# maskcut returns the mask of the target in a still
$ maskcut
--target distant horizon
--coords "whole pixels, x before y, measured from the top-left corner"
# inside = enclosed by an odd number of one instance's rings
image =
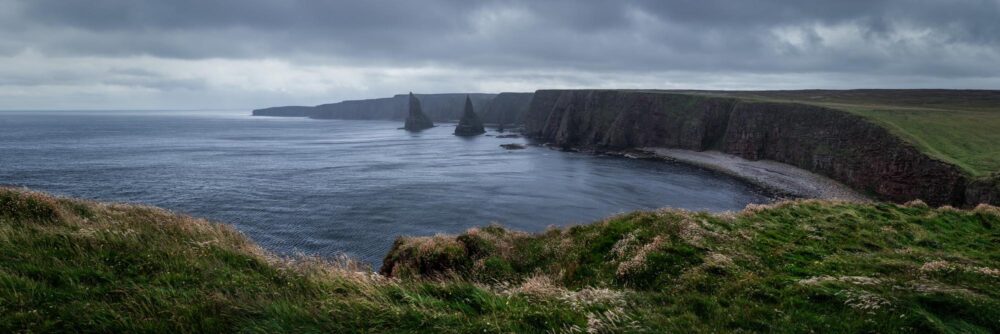
[[[355,100],[366,100],[384,98],[408,94],[409,92],[395,93],[391,95],[361,98],[350,98],[313,104],[294,104],[294,103],[260,106],[240,107],[193,107],[177,108],[146,106],[140,107],[119,107],[113,106],[105,108],[39,108],[35,109],[29,108],[0,108],[0,112],[77,112],[96,111],[113,112],[146,111],[152,112],[163,111],[252,111],[256,109],[275,107],[312,107],[324,104],[329,104]],[[850,88],[838,89],[816,88],[782,89],[731,89],[721,90],[717,89],[651,88],[541,88],[530,91],[473,92],[413,92],[414,95],[457,94],[489,94],[512,93],[532,93],[539,90],[636,90],[641,91],[645,90],[654,91],[708,91],[731,92],[776,91],[849,91],[872,90],[906,90],[923,91],[942,90],[969,91],[1000,91],[1000,89],[960,88]]]

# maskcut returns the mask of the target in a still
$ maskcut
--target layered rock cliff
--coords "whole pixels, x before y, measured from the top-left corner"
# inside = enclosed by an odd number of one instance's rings
[[[308,117],[315,111],[315,107],[301,106],[285,106],[281,107],[275,107],[252,110],[252,116],[265,116],[288,117]]]
[[[482,111],[480,114],[483,122],[487,124],[495,124],[501,126],[509,126],[522,124],[529,109],[533,93],[513,93],[505,92],[499,94],[488,103],[486,104],[485,109],[477,109]]]
[[[695,150],[717,150],[752,160],[767,159],[789,164],[827,176],[854,188],[877,197],[898,202],[919,199],[935,205],[949,204],[962,205],[983,199],[996,203],[989,190],[971,197],[966,192],[969,177],[957,167],[925,155],[909,143],[897,137],[884,128],[862,117],[838,110],[801,104],[758,102],[731,98],[648,91],[594,90],[540,90],[535,93],[525,120],[525,134],[565,147],[588,147],[602,149],[619,149],[643,147],[665,147]]]

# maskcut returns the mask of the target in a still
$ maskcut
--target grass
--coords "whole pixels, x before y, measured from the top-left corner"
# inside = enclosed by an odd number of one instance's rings
[[[1000,112],[1000,91],[950,90],[803,90],[799,91],[754,91],[698,92],[704,94],[730,96],[760,100],[812,104],[846,111],[866,117],[884,126],[897,135],[912,143],[926,153],[941,160],[955,164],[973,176],[983,176],[1000,171]]]
[[[406,278],[452,276],[546,299],[574,300],[584,305],[613,305],[614,319],[601,318],[598,311],[590,312],[590,324],[632,331],[643,329],[655,332],[998,332],[1000,326],[1000,253],[996,246],[1000,239],[1000,210],[985,205],[969,212],[946,207],[935,210],[917,202],[910,205],[837,203],[812,200],[751,207],[738,214],[715,215],[671,210],[629,213],[593,224],[552,230],[536,235],[510,231],[498,226],[474,229],[455,237],[401,238],[387,258],[383,273]]]
[[[591,224],[527,235],[491,225],[459,235],[399,239],[386,259],[382,277],[347,259],[281,258],[269,254],[229,227],[147,206],[99,203],[54,197],[30,191],[0,188],[0,332],[615,332],[1000,332],[1000,232],[1000,209],[983,205],[971,211],[921,205],[857,204],[816,201],[787,202],[770,206],[752,206],[743,212],[717,215],[669,210],[630,213]]]
[[[381,277],[347,259],[324,260],[308,258],[282,259],[269,255],[230,227],[145,206],[99,203],[57,198],[21,190],[0,189],[0,332],[311,332],[536,332],[565,325],[585,324],[586,316],[557,305],[558,301],[532,301],[523,296],[498,294],[465,281],[432,282],[424,281],[403,282]]]

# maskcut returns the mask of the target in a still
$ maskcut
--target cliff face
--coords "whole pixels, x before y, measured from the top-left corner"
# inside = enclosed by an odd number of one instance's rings
[[[385,98],[362,100],[353,100],[317,106],[315,111],[310,117],[321,119],[381,120],[402,120],[407,117],[408,107],[408,95],[397,95],[391,98]],[[416,94],[422,104],[424,113],[434,121],[450,121],[459,119],[462,114],[466,95],[468,95],[475,107],[481,110],[496,95],[492,94]]]
[[[654,146],[698,150],[713,149],[754,160],[767,159],[789,164],[830,177],[856,189],[893,201],[920,199],[932,204],[967,204],[966,185],[968,177],[957,167],[929,157],[883,128],[859,116],[836,110],[800,104],[755,102],[735,99],[657,92],[598,90],[561,91],[547,90],[536,92],[525,120],[526,134],[563,146],[617,149]]]
[[[477,109],[482,111],[480,114],[483,122],[488,124],[509,125],[518,125],[524,123],[524,118],[529,109],[532,98],[534,93],[511,93],[505,92],[498,95],[485,105],[485,109]]]
[[[290,117],[308,117],[315,111],[314,107],[300,106],[286,106],[282,107],[275,107],[252,110],[252,116],[267,116]]]
[[[721,135],[728,115],[737,100],[731,99],[709,99],[688,95],[616,91],[612,90],[582,91],[539,91],[535,93],[529,112],[525,119],[526,134],[552,141],[559,146],[595,146],[616,149],[634,147],[655,146],[699,150],[708,149]]]
[[[966,191],[966,201],[971,204],[978,203],[986,203],[996,205],[1000,205],[1000,177],[1000,173],[994,173],[994,174],[987,176],[974,179],[968,183]]]

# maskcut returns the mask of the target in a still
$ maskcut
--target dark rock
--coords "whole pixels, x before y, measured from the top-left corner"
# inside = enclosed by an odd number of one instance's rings
[[[501,144],[500,147],[510,150],[525,149],[525,146],[520,144],[512,143],[508,144]]]
[[[486,105],[485,109],[477,108],[477,110],[482,110],[481,114],[481,118],[484,124],[498,124],[498,131],[502,132],[508,125],[518,125],[523,124],[524,118],[529,109],[533,93],[517,93],[505,92],[499,94]]]
[[[973,179],[968,183],[966,190],[966,200],[967,204],[972,205],[982,204],[982,203],[1000,206],[1000,173],[992,173],[994,174]]]
[[[404,129],[411,131],[418,131],[433,127],[433,123],[422,111],[420,101],[411,92],[409,95],[409,114],[405,121]]]
[[[466,100],[464,112],[453,134],[461,136],[470,136],[479,135],[485,133],[484,127],[477,114],[474,112],[471,100],[467,96]]]
[[[319,119],[377,120],[403,120],[408,117],[409,101],[408,95],[397,95],[393,97],[362,100],[351,100],[317,106],[311,117]],[[496,94],[484,94],[474,93],[472,94],[414,94],[420,101],[424,114],[434,122],[454,121],[460,118],[464,110],[464,103],[467,96],[471,99],[474,106],[478,111],[485,107],[493,98]]]
[[[540,90],[535,93],[529,113],[525,118],[525,135],[548,141],[557,147],[615,149],[647,147],[664,147],[694,150],[717,150],[752,160],[767,159],[789,164],[827,176],[862,192],[897,202],[921,199],[933,205],[966,205],[966,185],[968,176],[957,167],[926,155],[909,143],[862,117],[838,110],[802,104],[746,101],[732,98],[662,92],[607,90]]]
[[[265,116],[288,117],[310,117],[316,109],[313,107],[301,106],[286,106],[282,107],[275,107],[252,110],[252,116]]]

